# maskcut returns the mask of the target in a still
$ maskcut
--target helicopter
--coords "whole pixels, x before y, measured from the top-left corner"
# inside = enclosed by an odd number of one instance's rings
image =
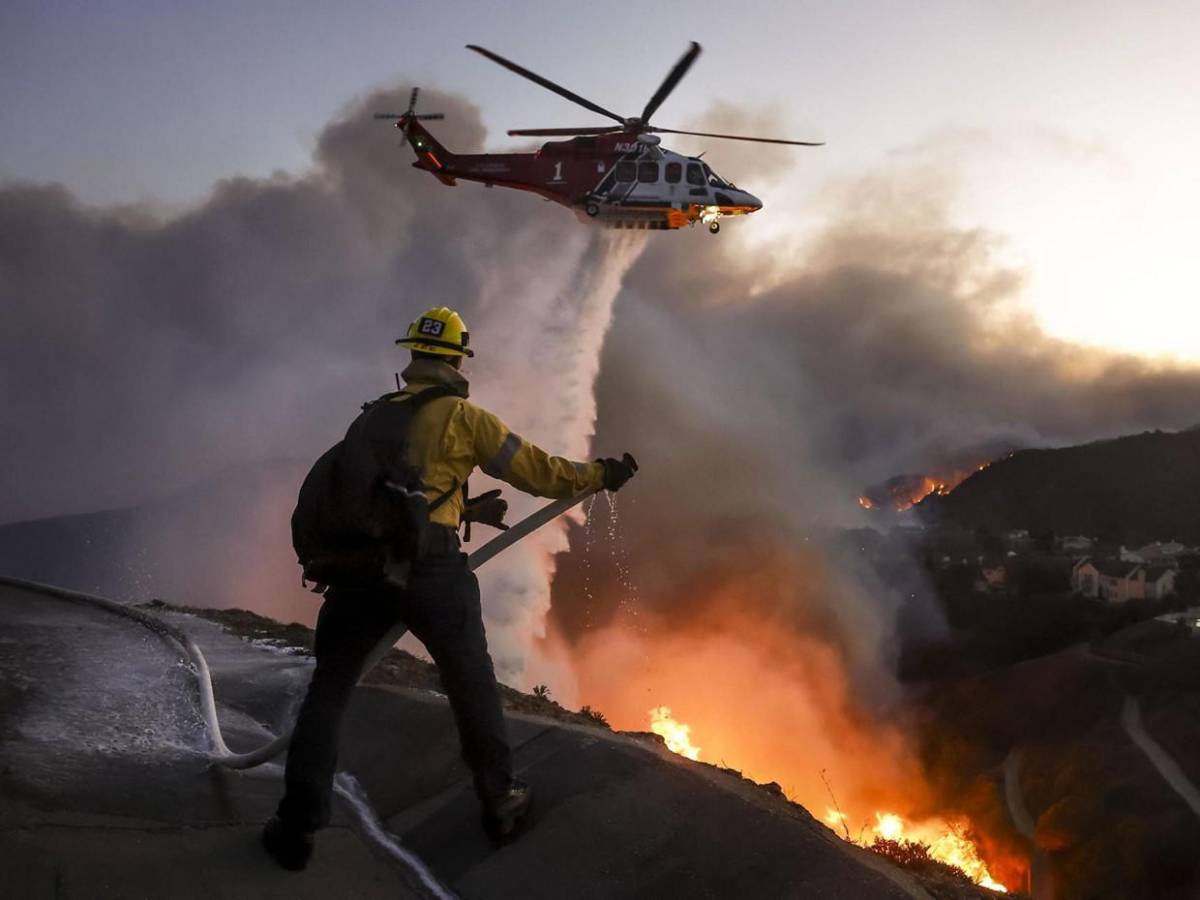
[[[718,175],[702,158],[685,156],[661,146],[660,133],[798,146],[821,146],[824,142],[808,142],[680,130],[651,125],[651,118],[702,52],[694,40],[649,100],[639,117],[623,117],[483,47],[468,44],[466,48],[533,82],[593,112],[616,121],[616,125],[508,130],[510,136],[568,138],[545,143],[533,153],[457,154],[450,152],[420,123],[445,118],[441,113],[416,113],[419,88],[413,88],[408,109],[402,113],[375,113],[375,119],[393,120],[417,156],[414,167],[428,172],[448,187],[461,180],[528,191],[574,210],[580,219],[619,228],[671,230],[703,222],[713,234],[719,233],[721,217],[746,215],[762,208],[760,199]]]

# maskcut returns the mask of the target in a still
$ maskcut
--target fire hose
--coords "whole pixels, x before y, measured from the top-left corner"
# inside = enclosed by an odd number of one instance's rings
[[[95,595],[8,577],[0,575],[0,583],[20,588],[31,588],[67,600],[96,606],[134,620],[163,637],[171,639],[180,645],[195,668],[200,696],[201,711],[211,742],[210,757],[215,764],[232,769],[249,769],[273,759],[286,749],[292,737],[291,727],[264,746],[244,753],[235,753],[226,745],[219,724],[211,673],[203,653],[188,633],[159,617],[132,606]],[[468,556],[468,568],[473,571],[504,550],[595,494],[597,490],[588,490],[577,495],[547,504],[500,534]],[[399,623],[382,638],[366,659],[359,680],[373,669],[408,629]]]

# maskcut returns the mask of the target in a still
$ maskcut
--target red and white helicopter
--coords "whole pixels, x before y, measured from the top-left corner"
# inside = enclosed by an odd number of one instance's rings
[[[651,125],[652,116],[681,80],[702,50],[694,41],[637,117],[622,117],[480,46],[468,45],[471,50],[589,110],[614,120],[619,124],[571,128],[520,129],[507,131],[512,136],[570,137],[566,140],[547,142],[535,153],[455,154],[444,148],[420,122],[443,119],[442,114],[418,114],[415,110],[419,89],[412,90],[409,107],[403,114],[377,113],[375,119],[393,119],[418,157],[414,167],[430,172],[444,184],[454,186],[459,179],[529,191],[575,210],[582,220],[596,220],[618,228],[675,229],[701,221],[715,234],[720,230],[719,218],[751,213],[763,207],[761,200],[717,175],[700,157],[687,157],[662,147],[658,133],[665,133],[798,146],[820,146],[821,142],[804,142],[678,130]]]

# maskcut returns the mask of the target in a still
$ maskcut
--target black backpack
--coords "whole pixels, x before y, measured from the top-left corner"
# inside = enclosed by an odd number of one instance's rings
[[[420,470],[407,461],[409,425],[417,412],[433,399],[459,394],[452,386],[434,386],[399,400],[397,391],[365,404],[342,440],[325,452],[313,465],[302,484],[291,520],[293,546],[303,570],[302,583],[315,582],[315,591],[322,594],[327,586],[368,587],[385,582],[401,587],[406,583],[409,567],[424,554],[429,513],[448,499],[457,485],[430,503],[426,498]]]

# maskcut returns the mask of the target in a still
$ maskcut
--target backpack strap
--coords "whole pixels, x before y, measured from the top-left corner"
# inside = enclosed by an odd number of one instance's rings
[[[432,401],[443,397],[452,396],[462,397],[461,391],[452,385],[441,384],[429,387],[419,392],[411,393],[404,391],[389,392],[376,399],[363,405],[364,410],[378,403],[387,402],[403,397],[412,407],[412,415],[416,415],[425,405]],[[447,502],[454,493],[460,489],[459,483],[455,480],[451,487],[441,494],[430,503],[428,508],[431,513]]]
[[[449,488],[429,504],[429,511],[432,512],[437,509],[450,499],[459,488],[457,480]]]
[[[465,512],[469,499],[469,478],[464,481],[462,488],[462,494],[463,508]],[[471,520],[466,518],[463,534],[463,543],[471,542]]]
[[[461,392],[455,386],[442,384],[431,386],[420,392],[412,393],[405,390],[389,392],[373,400],[362,403],[362,410],[364,411],[380,403],[388,402],[401,398],[414,405],[414,413],[430,401],[448,396],[455,396],[462,397]]]
[[[383,396],[389,398],[404,394],[411,398],[407,401],[414,406],[414,412],[429,402],[442,397],[453,396],[462,397],[461,391],[452,385],[441,384],[429,387],[419,392],[410,394],[403,392],[394,392]]]

